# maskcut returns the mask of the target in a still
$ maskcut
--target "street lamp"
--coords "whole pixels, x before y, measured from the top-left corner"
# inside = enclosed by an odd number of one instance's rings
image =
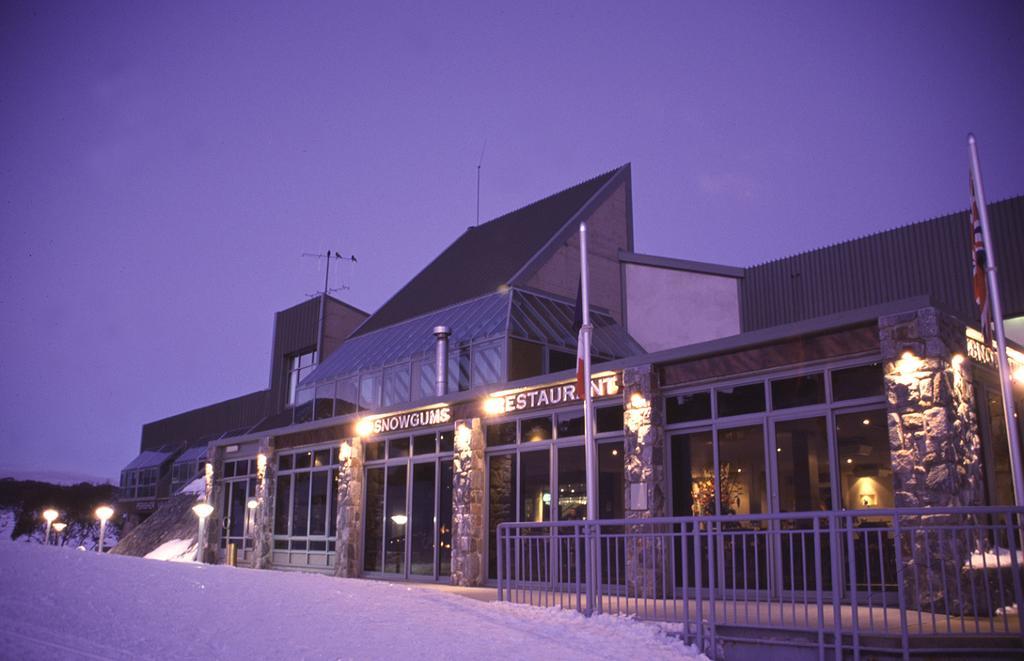
[[[51,526],[53,522],[58,516],[58,512],[53,509],[47,509],[41,514],[46,521],[46,529],[44,541],[44,544],[48,544]]]
[[[246,536],[251,538],[253,535],[253,530],[255,526],[255,515],[259,502],[256,498],[250,498],[246,504],[248,511],[246,528],[247,528]]]
[[[63,522],[59,522],[51,524],[57,535],[56,541],[62,538],[63,532],[66,528],[67,524]]]
[[[198,533],[196,557],[196,562],[202,562],[203,554],[205,547],[205,524],[206,520],[214,510],[213,506],[205,502],[201,502],[192,507],[193,512],[198,516]]]
[[[105,529],[107,521],[112,517],[114,511],[110,506],[103,505],[96,509],[95,514],[100,521],[100,528],[98,548],[98,552],[102,554],[105,535]]]

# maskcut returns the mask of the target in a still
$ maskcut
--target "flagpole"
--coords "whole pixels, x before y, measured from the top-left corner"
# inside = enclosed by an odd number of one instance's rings
[[[969,133],[968,137],[970,161],[977,199],[977,203],[985,249],[986,262],[985,266],[996,334],[998,367],[1002,396],[1004,417],[1009,448],[1010,465],[1013,481],[1015,506],[1024,507],[1024,474],[1022,474],[1022,463],[1019,432],[1014,415],[1014,403],[1003,323],[1003,317],[997,279],[996,260],[990,230],[975,136]]]
[[[594,432],[591,381],[591,354],[590,350],[592,329],[590,323],[589,300],[589,289],[586,224],[581,222],[580,226],[582,313],[583,324],[581,330],[584,353],[584,391],[583,395],[584,407],[587,506],[587,519],[593,521],[597,519],[596,486],[595,482],[596,472],[596,454],[594,446]]]

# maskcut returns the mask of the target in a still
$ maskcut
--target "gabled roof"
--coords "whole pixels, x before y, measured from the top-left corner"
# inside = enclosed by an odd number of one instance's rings
[[[353,333],[354,338],[420,315],[497,291],[511,281],[574,217],[608,183],[629,166],[623,166],[466,231],[390,299]]]

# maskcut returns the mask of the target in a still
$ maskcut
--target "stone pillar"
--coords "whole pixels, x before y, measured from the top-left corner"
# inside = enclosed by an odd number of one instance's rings
[[[483,517],[484,495],[484,435],[482,422],[478,417],[470,420],[460,420],[455,422],[455,440],[453,470],[453,543],[451,565],[451,584],[462,586],[480,586],[485,578],[482,557],[484,532]]]
[[[623,378],[624,432],[625,514],[626,519],[643,519],[666,516],[664,450],[664,433],[659,402],[660,396],[656,373],[651,365],[624,369]],[[625,552],[627,591],[634,596],[657,596],[662,587],[667,558],[664,538],[630,537],[659,531],[652,525],[628,526]]]
[[[257,458],[257,479],[255,499],[257,500],[257,508],[252,512],[251,527],[249,532],[252,543],[251,567],[257,569],[270,569],[273,565],[273,519],[277,462],[274,453],[274,438],[268,437],[260,440]]]
[[[214,512],[206,519],[206,552],[202,562],[216,562],[219,552],[222,535],[225,512],[222,511],[224,498],[223,493],[223,477],[224,451],[223,447],[215,447],[208,450],[208,456],[206,468],[206,502],[214,507]]]
[[[970,369],[964,358],[966,351],[965,325],[931,307],[879,318],[879,329],[888,404],[888,426],[896,507],[957,507],[983,504],[980,449]],[[957,593],[971,594],[958,584],[972,547],[966,535],[922,531],[921,526],[963,523],[964,517],[937,514],[900,517],[901,525],[912,528],[900,538],[904,556],[902,572],[910,606],[916,608],[957,611]]]
[[[340,447],[337,500],[335,576],[352,578],[361,576],[362,531],[363,505],[363,444],[361,439],[355,438],[340,442]]]

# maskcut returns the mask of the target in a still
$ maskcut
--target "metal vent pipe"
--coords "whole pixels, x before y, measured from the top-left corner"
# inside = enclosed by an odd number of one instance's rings
[[[447,393],[448,339],[451,333],[450,329],[446,326],[434,326],[433,333],[436,338],[435,371],[436,375],[435,388],[435,394],[440,397]]]

